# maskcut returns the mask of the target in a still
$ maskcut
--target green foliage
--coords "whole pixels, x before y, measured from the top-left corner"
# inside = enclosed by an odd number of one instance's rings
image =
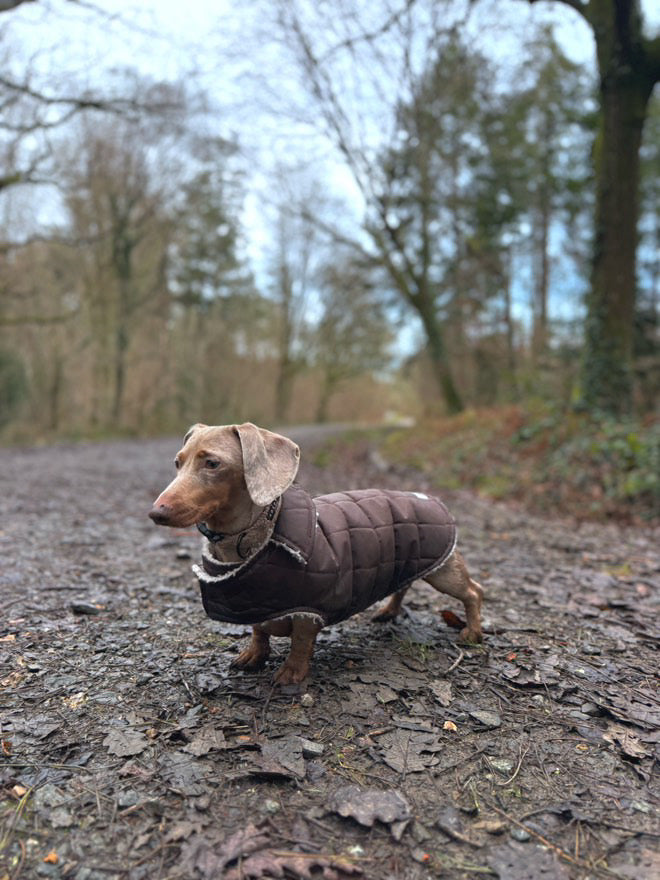
[[[16,354],[8,350],[0,349],[0,429],[8,424],[17,413],[22,403],[26,399],[28,391],[28,384],[26,372],[23,362]]]
[[[545,513],[570,513],[582,518],[652,519],[660,516],[660,423],[634,420],[620,421],[605,415],[594,416],[572,410],[553,409],[544,404],[527,408],[511,407],[468,411],[456,417],[425,422],[411,431],[398,431],[389,435],[382,447],[387,459],[423,470],[439,489],[471,488],[495,498],[521,501],[527,506]]]
[[[660,424],[647,426],[632,421],[622,422],[605,415],[596,417],[578,419],[570,434],[555,427],[554,432],[562,442],[549,454],[546,466],[548,475],[571,480],[577,477],[590,484],[596,507],[629,503],[642,508],[650,514],[660,514]]]

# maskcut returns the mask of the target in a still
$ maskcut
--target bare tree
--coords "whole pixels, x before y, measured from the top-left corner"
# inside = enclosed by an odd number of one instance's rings
[[[626,412],[632,405],[633,332],[637,285],[636,271],[639,207],[640,149],[651,94],[660,77],[660,36],[646,37],[640,0],[558,0],[578,13],[592,30],[596,44],[599,80],[600,122],[594,151],[596,183],[593,265],[586,323],[583,393],[586,406],[616,413]]]
[[[343,384],[356,377],[385,368],[389,360],[389,345],[393,339],[378,286],[378,279],[370,269],[350,254],[337,254],[333,262],[323,266],[319,272],[318,285],[322,308],[322,314],[314,334],[314,361],[322,374],[316,420],[322,422],[327,420],[331,400]]]
[[[277,355],[278,361],[275,400],[275,419],[279,422],[285,421],[290,407],[294,380],[305,364],[305,345],[304,332],[311,293],[316,230],[310,219],[309,209],[300,211],[282,203],[277,207],[275,253],[271,269],[273,297],[277,305]]]
[[[460,44],[455,28],[443,23],[431,4],[423,6],[429,16],[422,39],[411,3],[387,10],[379,24],[362,27],[359,38],[336,38],[333,47],[323,49],[315,44],[319,38],[299,4],[286,2],[278,6],[281,31],[295,53],[316,113],[320,113],[326,131],[351,171],[365,204],[365,237],[354,239],[354,248],[367,254],[385,267],[392,288],[421,321],[433,371],[441,397],[450,413],[464,407],[445,337],[447,320],[453,315],[456,331],[461,332],[461,316],[468,307],[464,292],[468,232],[463,188],[475,145],[468,130],[474,127],[476,102],[486,99],[486,72],[484,59],[473,58]],[[355,118],[349,99],[342,90],[342,65],[333,63],[342,52],[361,73],[357,93],[367,92],[384,113],[380,120]],[[352,27],[360,15],[354,5],[344,16]],[[377,43],[381,34],[388,34],[383,48]]]

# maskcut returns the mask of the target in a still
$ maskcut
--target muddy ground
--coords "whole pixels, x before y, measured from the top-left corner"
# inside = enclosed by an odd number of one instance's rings
[[[176,439],[0,451],[0,878],[107,880],[238,878],[497,878],[513,880],[658,877],[658,791],[653,778],[658,756],[658,615],[654,595],[660,581],[659,532],[530,517],[523,511],[456,492],[444,497],[460,522],[460,543],[472,571],[486,589],[484,648],[458,647],[454,620],[441,610],[462,611],[423,585],[410,593],[405,617],[395,624],[372,624],[367,613],[321,633],[310,678],[303,689],[273,690],[269,682],[287,647],[283,640],[264,671],[250,674],[229,670],[248,630],[206,619],[190,569],[202,542],[197,533],[159,530],[145,516],[152,500],[171,478]],[[309,435],[302,434],[304,462],[299,481],[314,492],[370,485],[425,489],[423,477],[391,471],[366,450],[322,469]]]

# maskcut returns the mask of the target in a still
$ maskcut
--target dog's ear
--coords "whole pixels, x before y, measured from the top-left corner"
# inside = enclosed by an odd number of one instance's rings
[[[190,438],[198,429],[208,427],[204,424],[200,423],[196,423],[189,428],[185,435],[183,439],[184,446]]]
[[[250,497],[256,505],[264,506],[279,496],[292,484],[298,470],[300,454],[298,446],[289,439],[280,435],[258,427],[251,423],[234,426],[241,443],[245,480]]]

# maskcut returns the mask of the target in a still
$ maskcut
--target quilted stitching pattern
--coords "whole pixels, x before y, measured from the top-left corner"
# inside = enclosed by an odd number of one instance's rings
[[[319,614],[326,623],[337,622],[369,606],[441,565],[454,552],[456,527],[450,514],[439,500],[414,493],[371,489],[325,495],[313,499],[300,487],[293,487],[284,494],[282,507],[274,533],[267,547],[234,576],[218,580],[197,570],[205,609],[211,617],[242,623],[256,623],[298,611]]]

